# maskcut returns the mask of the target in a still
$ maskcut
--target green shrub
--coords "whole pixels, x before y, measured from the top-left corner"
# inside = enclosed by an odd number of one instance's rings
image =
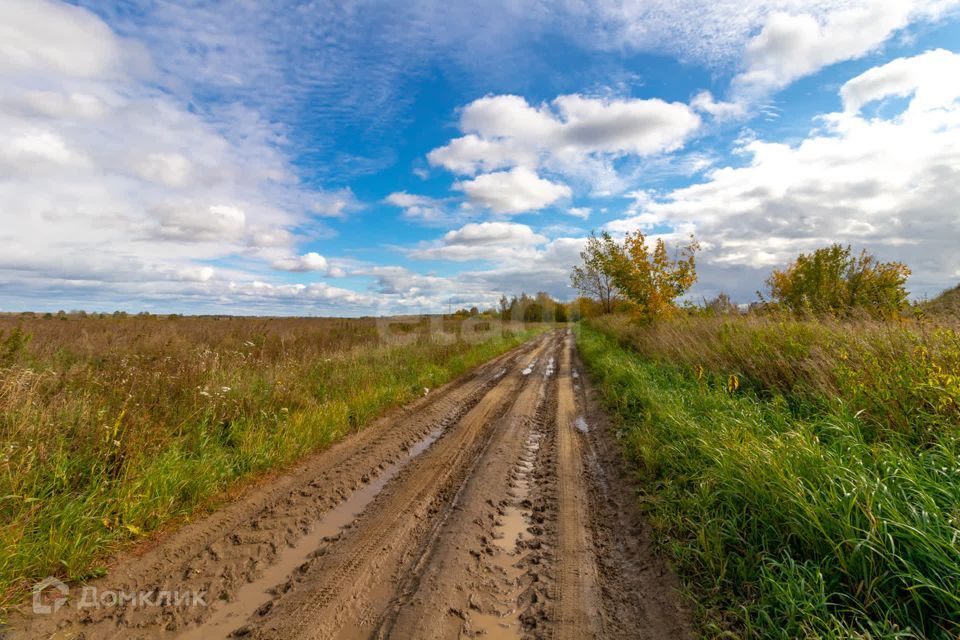
[[[891,317],[908,306],[905,284],[911,272],[904,264],[896,262],[882,263],[864,250],[858,257],[853,255],[850,247],[835,244],[830,247],[819,249],[810,254],[802,254],[783,270],[774,270],[767,282],[773,302],[796,314],[811,313],[818,315],[848,316],[856,312],[862,312],[876,318]]]

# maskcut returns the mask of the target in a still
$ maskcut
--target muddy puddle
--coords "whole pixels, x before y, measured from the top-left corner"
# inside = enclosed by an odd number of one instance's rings
[[[556,370],[556,365],[555,358],[551,356],[548,361],[546,366],[544,370],[543,377],[548,378],[554,374]]]
[[[495,614],[485,614],[477,612],[471,612],[471,628],[478,631],[483,639],[498,640],[515,640],[521,637],[519,621],[512,620],[513,616],[505,617],[501,617]]]

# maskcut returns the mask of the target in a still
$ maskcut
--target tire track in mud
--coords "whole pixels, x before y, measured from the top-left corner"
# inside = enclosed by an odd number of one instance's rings
[[[553,635],[562,640],[578,640],[587,635],[597,637],[597,629],[590,630],[590,619],[596,620],[596,611],[590,611],[599,603],[595,594],[596,572],[587,523],[589,509],[580,444],[575,426],[576,409],[571,368],[572,335],[567,334],[564,339],[564,345],[558,378],[558,395],[555,431],[557,447],[557,530],[554,605],[552,609]]]
[[[617,441],[616,427],[601,408],[596,393],[582,374],[583,366],[574,352],[572,371],[574,393],[578,407],[578,414],[574,424],[581,437],[590,507],[589,524],[597,573],[597,594],[600,605],[597,610],[598,637],[636,640],[691,639],[695,637],[689,606],[679,597],[680,583],[666,561],[656,553],[649,529],[638,506],[636,488]]]
[[[383,419],[308,460],[289,473],[172,536],[141,557],[122,560],[96,586],[127,590],[196,590],[208,593],[209,608],[166,607],[79,611],[65,607],[57,615],[21,619],[15,637],[197,639],[239,637],[272,639],[441,638],[692,638],[689,615],[677,595],[678,581],[654,552],[610,424],[594,400],[568,329],[539,337]]]

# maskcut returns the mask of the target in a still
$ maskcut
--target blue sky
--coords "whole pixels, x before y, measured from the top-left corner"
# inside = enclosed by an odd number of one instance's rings
[[[914,296],[932,295],[960,279],[960,20],[960,0],[750,1],[701,3],[684,0],[493,2],[76,2],[10,0],[0,7],[0,131],[0,308],[334,315],[433,311],[465,305],[491,306],[500,295],[545,290],[560,298],[572,297],[567,275],[590,230],[643,231],[672,241],[692,233],[703,243],[697,298],[725,291],[741,302],[752,301],[770,270],[800,253],[837,240],[909,263]]]

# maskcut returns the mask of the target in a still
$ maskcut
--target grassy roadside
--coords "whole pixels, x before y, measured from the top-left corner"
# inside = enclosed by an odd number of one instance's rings
[[[823,360],[818,384],[838,383],[837,389],[813,389],[795,369],[782,382],[751,371],[750,357],[759,364],[765,349],[805,348],[818,342],[817,336],[806,343],[796,335],[774,340],[777,326],[700,328],[702,338],[721,332],[743,332],[716,344],[697,342],[696,326],[689,326],[671,346],[662,334],[627,335],[632,328],[598,324],[615,338],[587,325],[577,329],[581,353],[609,409],[618,419],[623,450],[636,471],[647,515],[698,605],[704,635],[714,637],[730,633],[762,638],[956,638],[960,628],[960,453],[955,407],[941,399],[950,389],[921,389],[915,396],[887,395],[869,371],[847,382],[839,353],[835,364]],[[897,405],[916,397],[917,406],[901,406],[904,421],[886,422],[881,403],[868,410],[851,408],[872,399]],[[868,366],[884,349],[862,354]],[[920,415],[923,429],[905,428],[915,425]],[[925,355],[911,353],[921,366]]]
[[[400,405],[525,341],[541,329],[531,328],[477,340],[430,341],[425,327],[413,328],[409,344],[382,345],[372,321],[303,321],[235,319],[216,322],[202,319],[71,319],[66,322],[35,320],[20,332],[10,328],[0,336],[0,427],[4,452],[0,475],[0,606],[4,610],[19,600],[32,583],[49,574],[75,581],[100,574],[103,560],[124,544],[191,513],[243,479],[286,466],[360,428],[388,408]]]

